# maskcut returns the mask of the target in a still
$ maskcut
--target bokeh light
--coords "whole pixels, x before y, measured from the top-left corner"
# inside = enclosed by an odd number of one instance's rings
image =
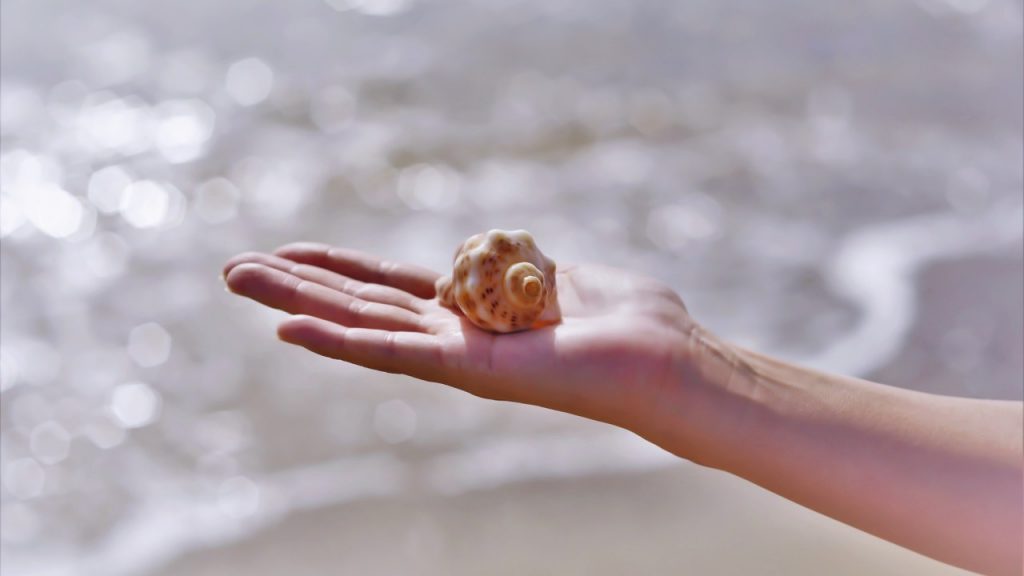
[[[232,63],[228,70],[225,81],[225,88],[229,96],[242,106],[252,106],[266,100],[270,93],[273,86],[274,74],[270,67],[262,60],[258,58],[248,58]]]
[[[71,436],[59,423],[48,421],[36,426],[32,431],[30,439],[30,447],[36,459],[45,464],[56,464],[68,457]]]
[[[170,211],[172,190],[168,185],[150,180],[142,180],[131,183],[125,190],[119,206],[119,211],[122,217],[130,224],[138,228],[152,228],[160,226],[167,218]]]
[[[381,403],[374,409],[373,422],[374,430],[386,443],[395,444],[408,441],[415,435],[417,424],[416,412],[406,403],[401,400],[396,399]]]
[[[146,426],[153,422],[159,415],[161,407],[161,397],[153,388],[143,382],[131,382],[115,386],[110,399],[110,410],[122,427],[128,429],[138,428]]]

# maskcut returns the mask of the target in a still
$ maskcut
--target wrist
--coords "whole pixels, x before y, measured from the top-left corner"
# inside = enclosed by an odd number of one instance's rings
[[[646,420],[639,434],[670,452],[704,466],[733,471],[743,463],[745,453],[750,447],[750,438],[756,438],[765,418],[759,371],[755,366],[758,360],[745,351],[719,338],[695,324],[690,330],[686,341],[674,356],[669,381],[659,394],[651,411],[652,417]]]

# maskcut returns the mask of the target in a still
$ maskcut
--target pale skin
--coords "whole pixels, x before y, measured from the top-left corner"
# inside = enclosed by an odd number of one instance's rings
[[[564,321],[552,327],[506,335],[485,333],[439,304],[433,291],[438,272],[351,250],[308,243],[286,245],[271,254],[245,253],[230,259],[223,272],[231,291],[292,314],[277,328],[280,339],[324,356],[379,370],[450,385],[483,398],[527,403],[574,414],[626,428],[681,457],[740,476],[806,507],[941,561],[985,574],[1022,574],[1024,459],[1024,403],[970,399],[920,393],[848,377],[817,372],[735,346],[712,335],[692,320],[678,294],[654,279],[602,266],[561,265],[556,282]]]

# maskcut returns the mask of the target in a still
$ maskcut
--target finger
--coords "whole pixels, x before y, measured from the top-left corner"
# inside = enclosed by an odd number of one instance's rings
[[[237,294],[248,297],[268,306],[294,314],[307,314],[352,327],[364,327],[391,330],[416,331],[421,330],[420,316],[408,310],[394,306],[362,300],[279,270],[255,263],[243,263],[236,266],[228,273],[227,280],[228,287]]]
[[[387,261],[366,253],[354,250],[313,243],[294,243],[282,247],[275,251],[276,255],[295,261],[324,268],[359,281],[390,286],[410,293],[421,298],[432,299],[435,294],[434,284],[440,275],[434,271],[414,265]]]
[[[404,291],[384,285],[361,282],[320,267],[296,262],[279,256],[254,252],[248,252],[236,256],[229,260],[225,267],[225,276],[235,266],[245,263],[258,263],[322,285],[364,300],[401,307],[419,313],[425,305],[424,301]]]
[[[278,328],[278,336],[283,341],[301,346],[317,354],[389,373],[401,373],[425,380],[444,381],[445,372],[441,343],[436,336],[415,332],[392,332],[371,329],[349,328],[307,316],[296,316],[283,321]]]

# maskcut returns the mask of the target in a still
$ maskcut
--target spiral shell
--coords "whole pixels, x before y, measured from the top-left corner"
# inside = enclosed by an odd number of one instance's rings
[[[509,231],[492,230],[470,237],[456,250],[453,275],[440,278],[435,284],[440,304],[465,315],[468,320],[482,329],[494,332],[505,333],[537,328],[557,323],[562,319],[558,305],[554,262],[539,251],[532,236],[524,230]]]

